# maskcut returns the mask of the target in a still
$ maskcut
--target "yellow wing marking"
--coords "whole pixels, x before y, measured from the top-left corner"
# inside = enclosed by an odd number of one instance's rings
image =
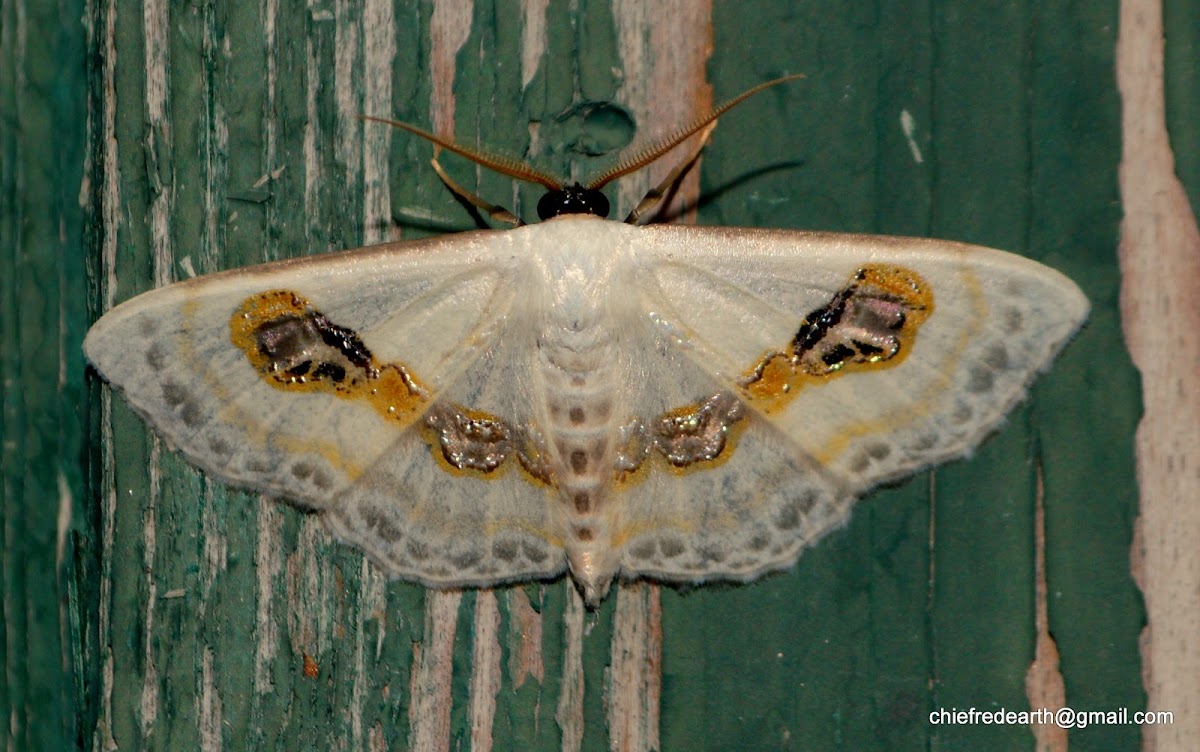
[[[742,392],[754,407],[768,414],[783,411],[804,387],[824,383],[847,374],[895,367],[903,363],[913,348],[919,330],[935,309],[931,287],[917,273],[903,267],[887,265],[866,265],[827,304],[811,312],[802,323],[797,335],[786,349],[767,352],[754,367],[744,372],[741,382]]]
[[[937,372],[938,377],[930,380],[921,386],[916,400],[895,413],[879,415],[849,425],[827,441],[823,452],[814,459],[823,464],[830,464],[847,449],[852,440],[875,434],[887,433],[900,424],[906,424],[931,414],[942,407],[950,380],[949,368]],[[972,340],[977,337],[989,315],[989,309],[978,277],[970,270],[962,269],[961,279],[974,308],[970,314],[963,314],[961,319],[968,324],[962,327],[952,347],[947,350],[942,357],[946,364],[957,364]]]
[[[282,391],[326,393],[348,400],[364,402],[386,419],[406,427],[422,413],[429,393],[403,364],[379,364],[354,332],[331,322],[300,295],[288,290],[272,290],[248,297],[230,318],[230,340],[254,367],[264,382]]]
[[[367,405],[386,420],[404,430],[419,420],[417,428],[440,468],[454,475],[491,479],[502,478],[514,453],[526,479],[535,484],[554,486],[552,467],[532,435],[489,413],[446,403],[431,403],[430,392],[404,363],[379,363],[355,331],[333,322],[296,291],[279,289],[248,296],[230,318],[230,340],[254,368],[264,382],[281,391],[329,395]]]

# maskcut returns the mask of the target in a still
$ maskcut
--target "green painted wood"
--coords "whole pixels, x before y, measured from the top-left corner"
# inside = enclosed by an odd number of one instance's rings
[[[1119,120],[1112,61],[1116,4],[892,3],[885,8],[775,5],[757,15],[740,4],[719,5],[712,75],[718,89],[735,90],[742,80],[798,70],[811,74],[801,93],[753,103],[723,123],[705,160],[705,184],[720,195],[701,213],[703,222],[930,235],[1002,247],[1048,262],[1083,284],[1095,307],[1090,324],[1033,392],[1033,399],[972,457],[873,494],[861,503],[846,529],[803,556],[796,570],[728,593],[713,587],[663,598],[666,635],[663,748],[1030,749],[1033,736],[1022,726],[930,726],[927,713],[938,708],[1027,709],[1024,676],[1033,654],[1035,472],[1041,466],[1045,478],[1051,630],[1061,652],[1068,704],[1085,710],[1143,706],[1136,639],[1144,617],[1129,572],[1129,545],[1136,505],[1131,442],[1139,408],[1136,377],[1118,340],[1117,277]],[[1131,748],[1137,744],[1137,727],[1094,727],[1070,733],[1072,749]],[[912,114],[924,161],[917,165],[900,127],[901,111]],[[756,40],[754,56],[721,55],[745,39]],[[758,135],[782,122],[792,143]]]
[[[68,607],[69,599],[81,596],[80,579],[85,576],[89,551],[82,549],[71,519],[80,520],[84,496],[82,406],[83,374],[79,348],[86,322],[85,223],[81,200],[88,197],[85,175],[85,138],[88,101],[86,82],[86,30],[80,23],[84,3],[66,0],[60,3],[12,2],[0,6],[0,372],[2,483],[0,487],[0,614],[0,718],[0,746],[9,749],[70,749],[84,728],[76,714],[89,704],[77,681],[80,658],[73,650],[79,627]]]
[[[1088,327],[1009,423],[973,457],[870,495],[850,521],[788,571],[753,584],[664,590],[663,749],[1031,749],[1026,727],[930,726],[927,714],[938,707],[1025,710],[1024,674],[1033,653],[1033,517],[1037,467],[1042,468],[1046,496],[1051,628],[1063,657],[1068,702],[1084,710],[1142,706],[1136,640],[1143,616],[1127,567],[1135,498],[1131,441],[1138,403],[1137,385],[1116,333],[1117,101],[1112,78],[1116,4],[990,3],[803,4],[758,1],[716,4],[709,75],[719,100],[779,73],[806,72],[810,79],[760,96],[724,119],[704,160],[701,223],[923,234],[995,245],[1045,260],[1080,281],[1096,307]],[[315,748],[407,745],[414,644],[427,649],[421,587],[381,581],[354,552],[326,541],[313,519],[211,481],[159,445],[119,399],[112,404],[112,439],[104,443],[101,389],[94,385],[93,463],[111,452],[112,492],[97,473],[82,524],[104,577],[86,580],[72,602],[94,639],[82,651],[86,736],[96,748],[110,738],[125,748]],[[117,301],[152,287],[156,276],[183,277],[185,257],[198,273],[361,244],[366,233],[358,152],[347,152],[335,97],[361,103],[366,82],[359,64],[364,42],[360,7],[332,4],[280,14],[275,29],[278,77],[272,100],[265,82],[269,52],[260,3],[168,4],[168,125],[147,119],[142,3],[117,0],[115,102],[118,151]],[[621,144],[630,134],[586,124],[572,105],[616,96],[620,64],[615,23],[608,2],[550,2],[546,59],[522,93],[520,77],[521,17],[510,3],[477,2],[454,82],[457,137],[521,156],[529,149],[531,122],[539,123],[543,165],[560,170],[588,143]],[[558,749],[565,588],[524,586],[544,618],[544,680],[501,689],[494,728],[497,748]],[[472,221],[427,168],[428,147],[396,133],[388,167],[392,215],[405,237],[468,228]],[[430,4],[394,2],[393,110],[402,119],[428,124]],[[584,645],[586,749],[607,749],[603,689],[614,600],[592,617]],[[451,747],[469,747],[466,708],[474,595],[459,609]],[[1133,727],[1072,732],[1074,749],[1130,748],[1138,737]],[[164,200],[168,231],[156,273],[153,211]],[[509,181],[483,174],[479,192],[512,204]],[[901,110],[912,114],[923,161],[917,164],[899,123]],[[306,186],[306,137],[321,180]],[[517,208],[529,213],[537,191],[521,188]],[[110,700],[99,684],[106,663],[114,670]],[[106,507],[113,510],[112,543],[102,542]],[[310,75],[319,83],[310,120],[307,95]],[[470,186],[474,171],[454,163],[452,172]],[[641,136],[675,125],[636,123]],[[316,660],[317,678],[304,675],[304,655]],[[502,599],[502,634],[512,625]]]

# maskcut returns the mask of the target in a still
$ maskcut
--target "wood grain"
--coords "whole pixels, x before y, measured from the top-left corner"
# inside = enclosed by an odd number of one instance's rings
[[[1137,434],[1138,472],[1141,508],[1131,563],[1145,597],[1148,623],[1142,635],[1143,672],[1151,710],[1173,712],[1172,724],[1146,725],[1143,749],[1159,751],[1196,749],[1200,744],[1200,611],[1200,473],[1196,469],[1200,451],[1200,237],[1195,212],[1175,172],[1175,161],[1166,125],[1162,9],[1160,0],[1122,0],[1117,74],[1123,101],[1124,146],[1121,167],[1121,194],[1125,214],[1121,229],[1122,317],[1127,343],[1141,373],[1145,413]]]

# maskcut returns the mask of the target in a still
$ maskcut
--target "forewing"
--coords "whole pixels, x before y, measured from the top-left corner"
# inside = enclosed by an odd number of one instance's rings
[[[714,577],[746,579],[793,562],[802,548],[845,519],[855,497],[876,484],[970,452],[1000,421],[1083,321],[1088,304],[1076,286],[1060,273],[1010,253],[942,241],[834,234],[669,227],[654,227],[640,246],[642,302],[660,340],[678,350],[689,368],[710,378],[709,393],[728,394],[738,407],[725,409],[726,446],[716,458],[660,464],[666,471],[644,473],[626,487],[623,571],[693,581]],[[680,376],[667,372],[642,388],[674,391]],[[705,396],[701,394],[671,396],[692,403]]]
[[[505,340],[505,317],[512,298],[512,239],[503,233],[470,233],[443,239],[393,244],[212,275],[152,291],[119,306],[99,320],[85,339],[85,353],[101,374],[168,442],[209,474],[233,484],[278,495],[323,513],[336,534],[367,551],[391,573],[439,585],[480,584],[560,572],[564,565],[545,505],[513,472],[487,485],[486,494],[463,488],[471,479],[446,473],[439,467],[437,435],[425,425],[426,417],[469,367]]]

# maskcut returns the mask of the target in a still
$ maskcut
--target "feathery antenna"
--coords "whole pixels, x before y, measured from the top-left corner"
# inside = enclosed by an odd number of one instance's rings
[[[697,118],[689,124],[680,128],[673,134],[657,142],[653,143],[641,151],[623,159],[616,165],[588,183],[587,188],[599,189],[613,180],[642,168],[655,161],[720,117],[731,109],[750,97],[764,90],[786,82],[803,78],[805,74],[794,74],[775,79],[758,85],[746,91],[707,114]]]
[[[537,183],[552,191],[563,188],[563,180],[510,158],[492,154],[462,146],[451,140],[401,121],[365,115],[358,115],[359,120],[382,123],[404,130],[490,169],[513,178],[527,182]]]
[[[381,123],[401,129],[487,168],[518,180],[542,185],[549,192],[539,201],[538,212],[543,220],[562,214],[591,214],[606,216],[609,208],[608,201],[598,189],[614,180],[649,165],[701,131],[711,132],[711,125],[728,111],[750,97],[776,85],[803,78],[805,74],[792,74],[757,85],[642,150],[622,160],[584,186],[573,184],[516,160],[460,145],[449,139],[401,121],[364,115],[357,116],[362,120]],[[681,167],[672,172],[672,177],[644,200],[629,218],[634,221],[661,199],[662,193],[699,155],[702,143]],[[509,223],[515,218],[505,210],[475,197],[451,181],[435,162],[435,168],[451,188],[476,206]]]

